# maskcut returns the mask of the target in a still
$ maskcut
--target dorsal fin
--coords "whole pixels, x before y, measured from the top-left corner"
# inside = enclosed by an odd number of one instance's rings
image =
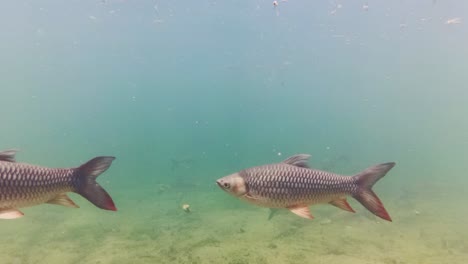
[[[1,151],[0,153],[0,161],[15,162],[15,157],[17,150],[12,149],[10,150]]]
[[[312,155],[304,154],[299,154],[292,156],[282,162],[284,163],[298,167],[309,168],[308,161],[308,160],[311,156]]]

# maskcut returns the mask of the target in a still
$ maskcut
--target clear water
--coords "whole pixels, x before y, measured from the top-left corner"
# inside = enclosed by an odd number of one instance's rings
[[[44,205],[21,209],[26,217],[0,223],[0,251],[3,263],[330,263],[468,263],[467,187],[468,119],[468,2],[455,0],[379,1],[309,1],[287,0],[274,8],[271,1],[77,1],[3,1],[0,10],[0,104],[2,109],[0,148],[19,148],[18,161],[53,167],[76,166],[97,155],[115,155],[117,159],[109,170],[98,179],[115,200],[119,212],[100,211],[79,195],[70,194],[81,209]],[[349,201],[358,213],[352,214],[327,205],[312,206],[314,221],[308,221],[285,211],[268,220],[268,209],[256,207],[227,195],[213,183],[216,179],[246,167],[279,161],[297,153],[311,153],[311,166],[344,174],[353,174],[375,163],[395,161],[398,165],[374,187],[395,222],[382,222],[353,200]],[[191,204],[191,214],[182,211],[182,204]],[[462,23],[445,23],[458,16]]]

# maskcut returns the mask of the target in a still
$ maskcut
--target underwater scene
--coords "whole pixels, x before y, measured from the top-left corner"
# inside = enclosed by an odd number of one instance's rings
[[[0,141],[0,264],[80,263],[101,264],[185,263],[272,264],[326,263],[357,264],[468,264],[468,11],[468,1],[453,0],[378,1],[230,0],[185,1],[177,0],[120,0],[24,1],[2,1],[0,11],[0,103],[2,110]]]

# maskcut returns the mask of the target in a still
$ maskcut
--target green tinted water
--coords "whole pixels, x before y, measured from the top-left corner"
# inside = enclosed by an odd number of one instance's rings
[[[459,1],[371,2],[367,11],[362,8],[365,3],[298,1],[289,0],[273,7],[271,1],[70,1],[18,1],[3,4],[0,13],[0,80],[2,116],[0,148],[19,148],[18,161],[54,167],[76,166],[97,155],[115,155],[117,159],[109,170],[97,179],[112,196],[119,212],[101,211],[77,195],[70,195],[81,209],[44,205],[22,209],[26,217],[0,223],[2,263],[387,263],[466,263],[468,259],[468,212],[466,208],[468,128],[467,113],[468,30],[466,23],[468,5]],[[381,222],[353,200],[349,202],[358,213],[352,214],[327,205],[313,206],[311,210],[316,220],[308,221],[285,211],[268,220],[269,210],[252,206],[225,194],[213,183],[216,179],[246,167],[280,161],[295,153],[311,153],[311,166],[344,174],[353,174],[375,163],[395,161],[398,165],[374,187],[395,222]],[[449,19],[461,17],[461,24],[446,24]],[[182,210],[182,204],[191,204],[191,214]]]

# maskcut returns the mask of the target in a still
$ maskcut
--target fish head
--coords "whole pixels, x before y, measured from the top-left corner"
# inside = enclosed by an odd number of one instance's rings
[[[216,182],[219,187],[223,190],[232,195],[238,197],[243,195],[247,193],[247,188],[246,183],[243,177],[238,173],[234,173],[234,174],[229,175],[219,179]]]

